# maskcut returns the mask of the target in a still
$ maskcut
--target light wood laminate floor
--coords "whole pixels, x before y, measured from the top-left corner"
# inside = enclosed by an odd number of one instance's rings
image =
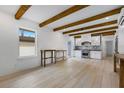
[[[52,64],[45,67],[46,68],[40,67],[36,68],[25,71],[20,72],[10,75],[4,77],[0,77],[0,87],[19,87],[24,88],[22,87],[33,88],[31,87],[40,88],[79,88],[100,88],[102,87],[107,88],[111,88],[118,87],[118,74],[113,72],[113,63],[112,58],[108,58],[103,60],[87,59],[81,59],[81,60],[73,58],[63,62],[57,62],[56,64]]]

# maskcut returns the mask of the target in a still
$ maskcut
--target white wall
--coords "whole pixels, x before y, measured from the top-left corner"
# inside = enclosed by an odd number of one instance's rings
[[[67,50],[67,44],[66,40],[68,40],[66,38],[62,33],[58,32],[53,32],[52,28],[44,27],[42,29],[41,27],[37,33],[38,33],[38,55],[40,59],[40,50],[42,50],[49,49],[47,50],[52,49],[63,50]],[[47,63],[50,63],[51,60],[47,59],[47,61],[46,59]],[[61,52],[60,54],[56,55],[58,56],[62,56]],[[48,56],[50,56],[50,53],[47,53]]]
[[[65,38],[65,37],[62,33],[58,32],[53,32],[53,30],[52,29],[47,27],[42,27],[44,28],[39,29],[38,34],[38,43],[39,49],[61,49],[59,50],[64,49],[66,48],[65,43],[66,45]]]
[[[11,72],[13,72],[15,69],[14,70],[16,62],[18,55],[18,50],[17,52],[18,48],[18,38],[17,34],[18,34],[16,30],[17,30],[17,26],[14,24],[16,24],[15,20],[14,20],[9,16],[5,14],[0,12],[0,21],[1,19],[0,24],[0,75],[5,74]]]
[[[19,49],[15,50],[18,51],[18,55],[17,53],[18,57],[16,61],[15,67],[15,71],[23,70],[26,69],[38,66],[40,65],[40,58],[38,56],[28,57],[19,57]],[[15,29],[15,32],[17,32],[17,35],[16,35],[18,38],[18,28],[21,28],[19,27],[31,30],[36,31],[37,34],[38,28],[38,24],[34,22],[24,19],[20,19],[22,20],[16,20],[16,22],[15,26],[17,26],[17,29]],[[36,41],[36,50],[38,48],[37,43]],[[18,48],[19,42],[20,41],[17,41],[18,45],[17,46],[18,49],[19,47]],[[13,17],[13,16],[11,17],[15,20]]]
[[[120,26],[118,30],[117,29],[118,33],[118,51],[120,54],[124,54],[124,26]]]
[[[12,73],[17,71],[26,69],[38,66],[40,66],[40,54],[39,50],[42,49],[50,49],[54,48],[61,49],[66,49],[65,44],[66,46],[65,37],[60,33],[58,33],[52,32],[52,29],[48,29],[44,28],[43,29],[39,28],[37,23],[24,19],[19,20],[15,20],[14,17],[15,16],[9,16],[11,15],[1,12],[0,13],[0,76],[3,75]],[[18,31],[19,27],[21,27],[36,31],[38,32],[37,35],[38,40],[37,51],[38,51],[37,54],[39,56],[29,57],[19,58],[19,42]]]

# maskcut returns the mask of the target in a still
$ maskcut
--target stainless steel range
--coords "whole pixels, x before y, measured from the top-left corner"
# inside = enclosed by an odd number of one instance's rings
[[[89,58],[90,56],[90,50],[86,49],[83,49],[82,52],[82,58]]]
[[[87,42],[89,41],[85,42],[82,42],[82,58],[89,58],[90,56],[91,43],[92,42]]]

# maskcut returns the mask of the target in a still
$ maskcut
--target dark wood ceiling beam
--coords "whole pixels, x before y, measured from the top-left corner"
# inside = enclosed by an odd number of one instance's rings
[[[105,28],[94,30],[93,30],[86,32],[82,32],[73,34],[69,34],[69,36],[72,36],[85,34],[91,33],[104,31],[108,30],[117,29],[118,27],[119,26],[114,26],[112,27]]]
[[[73,13],[78,11],[79,10],[80,10],[89,6],[90,5],[77,5],[73,6],[70,8],[62,12],[47,20],[39,24],[40,27],[42,27],[51,23],[60,19]]]
[[[108,32],[102,33],[102,36],[114,35],[115,35],[116,31],[112,31],[114,32]]]
[[[16,14],[15,15],[15,19],[18,19],[19,20],[25,13],[31,6],[32,5],[21,5]]]
[[[89,26],[76,29],[68,31],[63,32],[63,34],[67,34],[80,31],[84,30],[91,29],[99,27],[106,26],[114,24],[117,24],[117,20],[113,20],[113,21],[101,23],[99,24]]]
[[[95,33],[91,34],[91,36],[96,36],[100,35],[104,36],[113,35],[117,32],[115,31],[111,31],[107,32]]]
[[[74,38],[81,38],[81,35],[77,36],[74,36]]]
[[[84,19],[74,22],[68,24],[55,28],[54,27],[54,31],[56,31],[64,29],[78,25],[92,21],[104,18],[110,16],[120,13],[120,12],[123,7],[122,7],[115,9],[107,12],[96,15],[88,18]]]

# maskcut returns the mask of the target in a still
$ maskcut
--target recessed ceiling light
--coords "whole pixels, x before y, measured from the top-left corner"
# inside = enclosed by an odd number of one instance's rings
[[[109,17],[104,18],[107,19],[109,19]]]

